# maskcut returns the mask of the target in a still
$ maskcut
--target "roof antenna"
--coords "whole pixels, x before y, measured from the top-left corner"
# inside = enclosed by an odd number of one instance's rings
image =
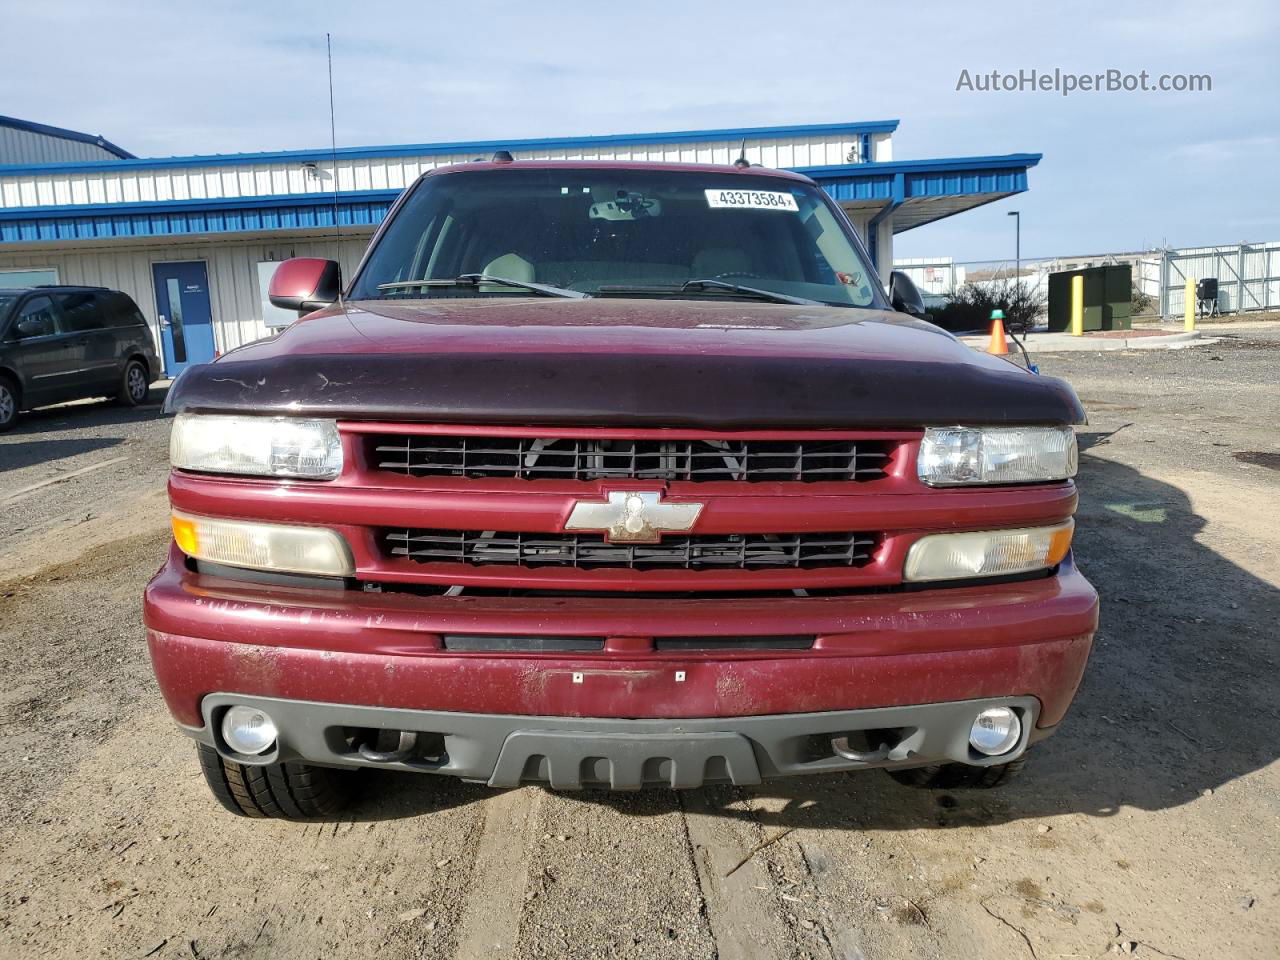
[[[746,144],[746,138],[744,137],[742,141],[739,157],[734,161],[733,165],[739,169],[746,169],[750,167],[750,164],[745,154]]]
[[[339,191],[334,98],[331,35],[326,32],[326,46],[328,66],[329,106],[331,133],[331,155],[333,182],[333,206],[335,234],[335,260],[341,265],[341,233],[339,213]],[[338,304],[345,311],[345,305],[343,301],[342,285],[340,280],[338,294]]]

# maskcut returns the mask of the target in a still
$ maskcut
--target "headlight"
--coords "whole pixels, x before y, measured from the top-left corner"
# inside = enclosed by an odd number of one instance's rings
[[[926,429],[916,467],[920,480],[931,486],[948,486],[978,484],[1007,484],[1061,480],[1074,477],[1077,467],[1077,447],[1074,431],[1069,427],[946,427]]]
[[[354,575],[354,566],[347,543],[338,532],[326,528],[219,519],[187,515],[175,511],[172,515],[172,527],[176,544],[187,555],[205,562],[270,571],[337,577]]]
[[[313,479],[334,479],[342,472],[343,458],[340,438],[335,421],[247,416],[206,415],[183,413],[176,416],[171,435],[170,456],[173,467],[194,471],[261,476],[291,477]]]
[[[1006,576],[1051,568],[1063,560],[1070,547],[1074,525],[1071,519],[1057,526],[978,532],[936,534],[923,537],[910,546],[904,567],[903,579],[912,582]]]

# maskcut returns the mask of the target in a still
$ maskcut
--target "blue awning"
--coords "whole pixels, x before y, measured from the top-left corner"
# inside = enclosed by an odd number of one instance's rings
[[[1027,190],[1027,170],[1039,162],[1042,155],[1021,153],[997,156],[960,157],[800,168],[796,170],[815,180],[846,210],[872,213],[877,220],[892,212],[894,234]]]

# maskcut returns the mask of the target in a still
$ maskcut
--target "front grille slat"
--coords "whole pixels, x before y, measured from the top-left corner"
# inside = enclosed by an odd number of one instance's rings
[[[477,565],[554,566],[587,569],[786,569],[826,567],[856,568],[872,562],[877,537],[867,533],[818,533],[669,536],[656,544],[613,544],[605,542],[603,534],[583,533],[542,534],[407,529],[384,531],[383,546],[392,557],[404,557],[419,563],[465,563]]]
[[[837,481],[863,482],[885,476],[893,440],[705,440],[542,438],[415,435],[373,435],[369,442],[369,461],[375,468],[416,477],[439,476],[486,478],[599,480],[627,478],[672,481],[779,481],[798,482]]]

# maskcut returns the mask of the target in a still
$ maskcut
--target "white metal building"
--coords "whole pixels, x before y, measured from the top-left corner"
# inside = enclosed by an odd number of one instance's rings
[[[333,256],[339,246],[344,275],[350,275],[375,228],[400,192],[426,170],[507,150],[517,159],[598,159],[730,163],[743,151],[750,162],[797,170],[815,179],[847,212],[864,237],[882,276],[891,268],[893,234],[1026,190],[1028,169],[1041,159],[1038,154],[894,161],[891,143],[897,120],[582,137],[343,148],[335,152],[319,150],[135,159],[102,139],[0,117],[0,133],[46,135],[44,147],[25,140],[0,150],[0,287],[53,282],[104,285],[129,292],[150,320],[170,373],[267,334],[271,326],[292,322],[294,315],[271,307],[264,295],[275,262],[294,256]],[[63,143],[106,151],[110,157],[53,156]],[[343,238],[335,242],[335,222]]]

